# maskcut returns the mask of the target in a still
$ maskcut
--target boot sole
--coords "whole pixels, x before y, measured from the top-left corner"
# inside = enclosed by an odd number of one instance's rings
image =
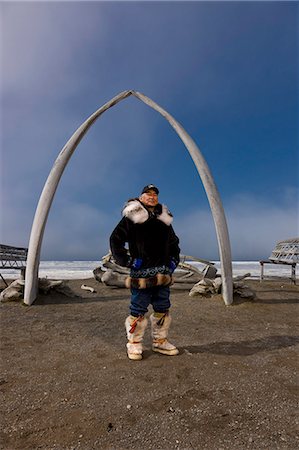
[[[142,359],[142,355],[140,354],[134,354],[130,353],[129,355],[129,353],[127,354],[129,359],[132,360],[140,360]]]
[[[170,356],[174,356],[179,354],[179,350],[178,349],[170,350],[167,351],[167,350],[160,349],[156,347],[152,347],[152,350],[155,352]]]

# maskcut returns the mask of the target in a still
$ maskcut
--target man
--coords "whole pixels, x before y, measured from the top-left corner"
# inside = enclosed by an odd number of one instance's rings
[[[130,268],[130,277],[128,277],[126,285],[131,289],[131,296],[130,313],[125,322],[128,341],[127,346],[127,353],[129,358],[135,360],[142,360],[142,342],[147,323],[146,314],[151,303],[154,311],[150,317],[153,341],[152,350],[167,355],[178,355],[178,349],[167,340],[171,319],[169,312],[170,306],[170,291],[169,287],[172,282],[172,274],[179,262],[179,256],[180,252],[179,241],[171,225],[173,218],[166,206],[159,203],[158,199],[159,189],[152,184],[145,186],[139,198],[130,199],[125,205],[122,213],[123,217],[112,233],[110,240],[110,246],[113,257],[117,264]],[[124,245],[127,241],[129,246],[129,255]]]

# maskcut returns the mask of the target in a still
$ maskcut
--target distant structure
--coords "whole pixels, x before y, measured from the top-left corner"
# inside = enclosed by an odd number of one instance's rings
[[[59,154],[54,164],[46,182],[39,200],[32,227],[29,244],[25,282],[24,303],[30,306],[37,297],[38,287],[38,273],[43,236],[48,216],[53,199],[61,177],[68,162],[79,143],[89,129],[103,113],[121,101],[131,96],[140,100],[159,113],[166,119],[176,132],[181,139],[188,151],[195,165],[204,187],[210,206],[215,226],[218,243],[221,265],[222,287],[222,293],[223,299],[226,305],[230,305],[233,301],[233,289],[232,270],[231,251],[228,230],[222,202],[210,170],[204,158],[196,144],[180,124],[165,110],[152,100],[141,93],[133,90],[127,90],[117,95],[92,114],[74,133],[65,145]]]
[[[296,284],[296,266],[299,262],[299,238],[292,238],[277,242],[276,246],[267,260],[263,260],[259,261],[261,269],[260,280],[261,282],[264,278],[264,265],[269,264],[287,265],[291,267],[291,279],[294,284]]]
[[[275,248],[268,259],[274,262],[277,262],[281,261],[290,264],[299,263],[299,238],[294,238],[290,239],[284,240],[277,243]]]

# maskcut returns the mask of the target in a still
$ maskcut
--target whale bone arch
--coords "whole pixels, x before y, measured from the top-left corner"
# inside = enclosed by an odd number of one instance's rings
[[[167,120],[177,133],[185,145],[195,165],[204,187],[210,206],[215,226],[218,243],[221,264],[222,284],[222,294],[225,305],[230,305],[233,301],[233,292],[232,269],[230,242],[226,220],[221,200],[216,186],[209,168],[199,149],[193,140],[180,124],[165,110],[152,100],[143,94],[133,90],[128,90],[122,92],[113,98],[96,111],[86,120],[81,125],[74,133],[62,149],[53,165],[45,184],[38,203],[32,225],[28,249],[27,263],[25,281],[24,303],[29,306],[36,300],[38,289],[38,272],[39,268],[41,247],[46,223],[53,199],[61,177],[68,162],[79,143],[89,129],[100,116],[107,110],[121,101],[132,95],[146,104],[158,112]]]

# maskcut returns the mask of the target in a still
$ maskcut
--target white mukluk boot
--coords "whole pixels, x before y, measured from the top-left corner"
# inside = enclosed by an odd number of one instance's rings
[[[127,350],[128,358],[134,360],[142,360],[142,342],[144,334],[148,321],[145,317],[141,316],[137,317],[132,316],[128,316],[125,322],[126,329],[128,342],[127,345]]]
[[[154,312],[150,317],[151,322],[153,343],[152,346],[152,350],[166,355],[176,355],[180,352],[176,347],[167,340],[168,333],[171,322],[171,316],[167,313],[158,313]]]

